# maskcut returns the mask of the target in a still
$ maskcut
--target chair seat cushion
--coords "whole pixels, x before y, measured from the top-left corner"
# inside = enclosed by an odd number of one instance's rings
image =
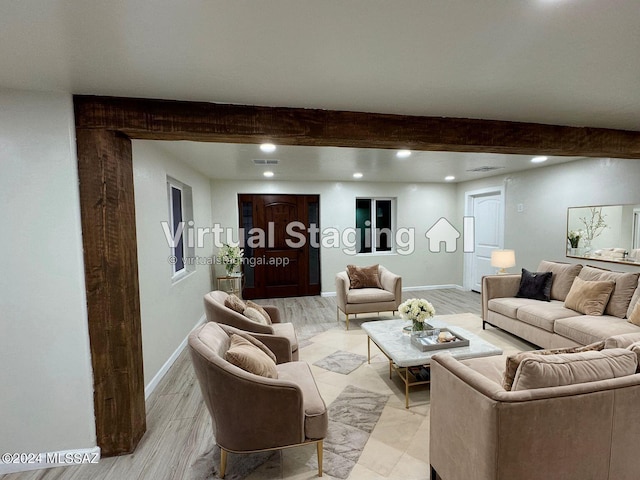
[[[300,388],[302,392],[303,402],[303,407],[305,414],[304,428],[306,439],[321,439],[326,436],[328,427],[328,415],[326,406],[317,386],[309,366],[306,362],[287,362],[276,366],[279,380],[288,380],[297,384]]]
[[[298,340],[296,334],[295,329],[292,323],[275,323],[271,325],[271,326],[275,335],[286,337],[290,341],[292,353],[298,351]]]
[[[388,291],[376,288],[362,288],[358,289],[353,289],[348,292],[347,297],[347,303],[359,304],[366,303],[394,302],[395,298],[394,294]]]

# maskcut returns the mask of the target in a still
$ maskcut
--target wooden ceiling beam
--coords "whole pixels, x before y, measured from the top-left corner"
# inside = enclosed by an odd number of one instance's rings
[[[430,117],[312,109],[239,105],[181,101],[91,96],[74,96],[77,128],[116,130],[134,139],[169,140],[184,140],[233,143],[259,143],[267,140],[278,144],[291,145],[400,149],[517,154],[541,154],[565,156],[640,158],[640,132],[586,127],[575,127],[529,123],[474,119]]]

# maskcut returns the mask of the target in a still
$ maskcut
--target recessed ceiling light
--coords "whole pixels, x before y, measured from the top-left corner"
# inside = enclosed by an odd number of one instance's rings
[[[410,156],[411,155],[411,151],[409,150],[399,150],[396,154],[397,157],[400,158],[406,158]]]
[[[274,144],[270,143],[264,143],[260,145],[260,150],[263,152],[267,153],[271,153],[275,151],[276,150],[276,146]]]
[[[445,181],[451,181],[455,180],[455,176],[451,175],[444,177]]]
[[[274,172],[270,171],[266,171],[262,174],[266,177],[272,177],[274,176]]]
[[[363,177],[363,174],[359,172],[357,172],[353,174],[353,178],[354,178],[358,179]]]
[[[544,162],[548,160],[548,157],[546,156],[535,156],[537,157],[533,157],[531,160],[532,163],[540,163]]]

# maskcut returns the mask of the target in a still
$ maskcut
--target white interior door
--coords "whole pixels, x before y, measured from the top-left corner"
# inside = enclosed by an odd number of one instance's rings
[[[491,266],[491,252],[496,249],[503,248],[504,226],[504,193],[502,188],[467,193],[466,215],[474,217],[475,230],[474,251],[465,255],[465,287],[471,290],[480,292],[482,279],[483,276],[495,273],[495,268]]]

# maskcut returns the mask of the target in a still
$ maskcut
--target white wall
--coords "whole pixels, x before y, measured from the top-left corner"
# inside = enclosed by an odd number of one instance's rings
[[[93,383],[89,347],[80,219],[77,165],[72,100],[69,94],[53,94],[0,90],[0,191],[2,196],[0,247],[3,270],[0,283],[0,452],[45,452],[96,447],[93,401]]]
[[[208,178],[190,168],[178,159],[172,158],[151,141],[134,140],[133,145],[133,158],[140,295],[144,373],[144,379],[148,394],[150,385],[165,364],[172,356],[204,314],[203,295],[211,290],[210,269],[209,265],[196,265],[195,271],[173,284],[171,277],[171,266],[168,262],[170,251],[161,225],[161,221],[169,222],[169,211],[167,193],[167,174],[192,188],[195,225],[208,227],[211,223],[211,192]],[[205,238],[204,247],[195,249],[196,257],[210,257],[212,253],[212,240],[210,236]]]
[[[355,197],[396,197],[397,227],[415,228],[415,251],[412,255],[387,254],[354,256],[344,253],[342,249],[321,248],[321,292],[335,292],[335,273],[344,270],[347,264],[367,265],[378,263],[403,276],[403,287],[461,284],[461,278],[455,266],[460,263],[461,253],[445,253],[444,248],[438,253],[430,252],[425,233],[441,217],[449,218],[457,229],[461,229],[462,217],[456,218],[456,187],[448,184],[421,184],[342,182],[252,182],[211,180],[212,219],[223,227],[238,228],[238,217],[237,194],[244,193],[316,194],[320,196],[320,228],[334,227],[340,230],[355,227]]]
[[[464,192],[490,186],[505,186],[506,197],[505,228],[505,248],[515,248],[517,265],[510,272],[518,272],[520,268],[535,269],[542,259],[594,265],[620,271],[637,271],[639,267],[591,260],[566,258],[567,208],[591,205],[640,204],[640,160],[605,159],[586,159],[470,182],[464,182],[458,185],[458,208],[463,212],[464,204]],[[522,204],[523,212],[517,212],[517,204]]]

